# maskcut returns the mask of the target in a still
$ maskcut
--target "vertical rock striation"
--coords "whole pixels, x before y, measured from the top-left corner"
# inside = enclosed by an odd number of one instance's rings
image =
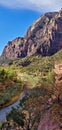
[[[47,13],[43,16],[42,16],[33,23],[32,26],[30,26],[24,38],[17,38],[14,40],[10,42],[8,42],[8,44],[4,49],[1,57],[4,58],[21,58],[27,56],[36,55],[34,54],[39,54],[43,56],[47,56],[51,55],[55,53],[61,49],[62,49],[62,8],[59,12],[55,12]]]

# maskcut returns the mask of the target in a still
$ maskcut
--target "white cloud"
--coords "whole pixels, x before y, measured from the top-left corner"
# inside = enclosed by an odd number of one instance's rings
[[[37,11],[55,11],[59,10],[62,6],[62,0],[0,0],[0,5],[5,6],[11,8],[20,9],[18,8],[23,9],[29,9]]]

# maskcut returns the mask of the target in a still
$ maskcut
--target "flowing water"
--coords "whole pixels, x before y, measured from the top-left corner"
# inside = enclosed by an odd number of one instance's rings
[[[19,101],[17,101],[13,104],[7,107],[2,109],[1,111],[0,109],[0,122],[7,120],[6,119],[6,115],[11,111],[12,107],[16,108],[19,104],[20,100],[22,100],[22,99],[25,95],[23,91],[22,94],[21,94],[19,99],[17,100]]]

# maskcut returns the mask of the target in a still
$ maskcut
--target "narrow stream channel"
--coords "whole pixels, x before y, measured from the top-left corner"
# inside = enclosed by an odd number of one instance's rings
[[[1,111],[0,109],[0,122],[4,121],[5,119],[6,121],[6,115],[11,111],[12,107],[16,108],[17,106],[17,104],[18,106],[21,99],[22,101],[22,99],[25,95],[23,91],[22,94],[21,94],[19,99],[17,100],[19,101],[17,101],[13,104],[7,107],[2,109]]]

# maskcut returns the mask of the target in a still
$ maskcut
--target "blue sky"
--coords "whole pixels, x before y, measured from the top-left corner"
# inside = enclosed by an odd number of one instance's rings
[[[1,54],[3,49],[6,44],[7,46],[7,42],[14,39],[19,36],[24,36],[25,35],[28,28],[41,14],[40,12],[37,12],[29,10],[17,10],[9,9],[4,7],[0,7],[0,54]]]
[[[33,22],[43,14],[46,12],[51,11],[55,11],[59,10],[62,6],[62,0],[45,0],[47,1],[43,0],[37,0],[39,1],[35,0],[0,0],[0,54],[1,54],[3,49],[6,44],[7,46],[7,42],[14,39],[19,36],[23,36],[25,35],[28,28]]]

